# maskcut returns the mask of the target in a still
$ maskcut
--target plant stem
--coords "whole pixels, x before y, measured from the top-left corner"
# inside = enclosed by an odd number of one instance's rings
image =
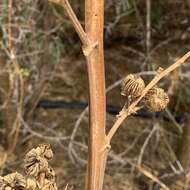
[[[15,70],[15,78],[19,85],[18,92],[17,92],[19,95],[18,100],[18,104],[16,113],[13,124],[12,122],[11,125],[11,130],[8,125],[7,128],[7,133],[8,145],[8,149],[7,151],[9,155],[14,151],[17,143],[20,129],[21,125],[20,118],[22,117],[23,109],[24,91],[24,82],[23,77],[20,71],[20,66],[17,59],[16,54],[16,52],[12,39],[13,32],[11,26],[12,21],[13,3],[14,2],[13,0],[9,0],[8,3],[8,8],[9,6],[8,12],[9,10],[8,17],[8,55],[13,66]],[[16,111],[12,108],[7,109],[12,112],[13,111],[14,112]],[[14,114],[11,115],[10,111],[9,114],[12,118]],[[13,104],[10,101],[11,105]]]
[[[89,41],[85,32],[79,21],[72,8],[69,2],[67,1],[69,0],[50,0],[48,1],[53,2],[59,4],[64,7],[64,8],[68,15],[70,20],[71,21],[73,26],[75,30],[79,36],[80,39],[84,46],[88,46],[89,45]]]
[[[104,0],[85,0],[85,29],[86,33],[92,44],[98,44],[92,50],[90,54],[86,56],[87,60],[88,73],[89,81],[90,105],[90,121],[89,136],[88,167],[86,185],[86,190],[102,190],[106,159],[107,159],[107,153],[106,149],[102,150],[105,145],[106,136],[105,133],[105,112],[106,114],[105,105],[105,83],[104,60],[103,33],[104,19]]]
[[[105,95],[105,82],[104,59],[103,34],[104,24],[104,0],[85,0],[85,32],[70,5],[68,0],[49,0],[50,1],[62,5],[67,13],[75,29],[78,34],[83,45],[83,52],[86,58],[87,62],[88,73],[89,83],[89,108],[90,115],[89,138],[89,143],[87,175],[86,182],[86,190],[102,190],[105,167],[108,152],[109,148],[106,148],[105,119],[106,115],[105,102],[106,102]]]
[[[184,126],[182,137],[179,144],[177,153],[178,159],[180,162],[183,168],[186,169],[189,167],[190,163],[190,145],[189,147],[190,141],[190,119],[189,115],[187,115],[187,119]]]

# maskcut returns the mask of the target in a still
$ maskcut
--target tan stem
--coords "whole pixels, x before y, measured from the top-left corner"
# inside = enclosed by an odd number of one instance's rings
[[[104,0],[85,0],[85,32],[73,11],[68,1],[69,0],[49,0],[49,1],[57,3],[63,6],[69,17],[71,21],[83,44],[83,51],[87,61],[88,74],[89,82],[89,108],[90,115],[89,138],[88,165],[87,169],[86,186],[86,190],[102,190],[105,167],[108,151],[109,149],[104,148],[106,144],[105,123],[105,116],[106,112],[105,107],[105,83],[104,60],[103,33],[104,25]]]
[[[188,168],[190,165],[190,145],[189,147],[190,143],[190,122],[189,115],[187,115],[187,119],[188,118],[186,122],[185,123],[183,132],[178,149],[177,155],[179,160],[181,164],[184,169],[188,169]]]
[[[106,159],[107,159],[107,151],[102,149],[105,145],[105,110],[105,84],[104,61],[103,35],[104,17],[104,0],[85,0],[85,27],[87,35],[90,40],[93,44],[97,44],[91,52],[87,57],[87,62],[89,81],[90,106],[90,115],[89,138],[89,145],[88,168],[86,184],[86,190],[102,190]]]

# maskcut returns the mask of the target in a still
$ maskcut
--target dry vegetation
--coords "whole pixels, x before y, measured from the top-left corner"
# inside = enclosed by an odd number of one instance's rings
[[[87,160],[87,144],[88,108],[86,104],[88,97],[88,89],[85,62],[81,50],[79,40],[67,16],[61,7],[41,0],[0,0],[0,101],[1,105],[0,120],[0,173],[4,182],[17,176],[22,178],[21,183],[27,185],[27,179],[14,171],[21,172],[22,160],[26,152],[41,143],[46,142],[50,143],[54,152],[54,158],[52,165],[57,176],[57,183],[58,189],[64,189],[68,183],[68,188],[80,190],[84,188],[84,179]],[[144,109],[138,114],[124,122],[112,141],[112,148],[108,156],[104,187],[105,190],[155,190],[163,188],[167,188],[180,190],[189,188],[189,172],[190,158],[189,139],[190,129],[189,124],[190,88],[190,67],[188,62],[158,84],[158,89],[164,88],[169,97],[170,101],[166,110],[158,114]],[[116,112],[125,104],[126,98],[120,95],[120,85],[128,73],[137,73],[146,83],[156,75],[159,67],[165,68],[173,63],[190,49],[190,5],[188,0],[147,1],[139,0],[106,0],[105,5],[105,55],[107,98],[108,109],[107,118],[107,131],[115,120]],[[80,0],[70,1],[82,24],[84,19],[84,1]],[[155,111],[155,100],[146,102],[148,107]],[[159,93],[156,89],[149,94]],[[39,184],[37,175],[35,184]],[[53,175],[53,188],[56,189],[54,182]]]
[[[25,157],[24,162],[25,166],[24,167],[26,176],[23,176],[22,174],[15,172],[2,177],[0,177],[0,189],[3,190],[36,190],[40,189],[45,190],[57,190],[57,188],[55,180],[55,173],[52,167],[48,165],[50,164],[47,162],[53,157],[53,153],[50,147],[50,145],[46,144],[42,144],[35,148],[34,148],[27,153]]]

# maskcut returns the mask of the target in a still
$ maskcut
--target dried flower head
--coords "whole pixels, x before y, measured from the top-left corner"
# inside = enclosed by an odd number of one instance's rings
[[[131,96],[132,98],[133,99],[139,97],[141,95],[142,91],[145,87],[145,84],[143,80],[140,76],[133,74],[131,74],[127,76],[123,81],[121,87],[121,95],[126,96]]]
[[[167,94],[166,94],[162,88],[155,87],[151,89],[150,89],[146,95],[144,99],[144,102],[145,106],[146,106],[151,110],[156,112],[165,109],[169,102],[169,98]]]
[[[26,185],[26,181],[24,177],[20,174],[16,172],[14,173],[12,173],[0,178],[0,190],[20,190],[25,189]]]
[[[38,176],[40,172],[46,172],[48,169],[48,160],[49,160],[53,157],[53,153],[51,149],[49,144],[42,144],[35,148],[34,148],[26,154],[24,161],[25,161],[25,167],[27,175],[31,176],[36,177]]]

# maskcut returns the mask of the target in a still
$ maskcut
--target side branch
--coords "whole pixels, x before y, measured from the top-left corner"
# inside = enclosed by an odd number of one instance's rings
[[[160,80],[171,72],[173,71],[183,64],[190,56],[190,51],[189,51],[182,57],[177,61],[166,69],[158,73],[152,80],[145,88],[143,91],[141,96],[135,101],[130,105],[129,106],[126,110],[121,113],[115,122],[113,126],[110,130],[107,135],[107,145],[105,146],[109,146],[110,142],[112,138],[123,122],[128,116],[135,112],[139,109],[138,104],[140,102],[150,89],[154,87]]]
[[[77,33],[78,34],[81,41],[84,46],[89,46],[90,42],[90,41],[87,36],[87,35],[84,30],[79,21],[70,4],[68,1],[69,0],[49,0],[49,2],[52,2],[60,5],[63,6],[69,17],[69,18],[71,21]]]

